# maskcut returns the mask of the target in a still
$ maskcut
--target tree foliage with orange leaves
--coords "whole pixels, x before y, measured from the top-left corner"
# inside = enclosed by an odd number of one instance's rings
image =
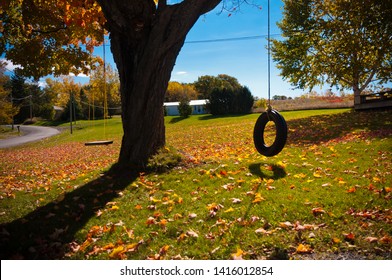
[[[94,47],[102,44],[103,39],[105,18],[102,13],[101,7],[93,0],[16,0],[2,0],[0,8],[0,53],[5,55],[6,59],[12,61],[14,65],[20,65],[17,71],[25,76],[37,79],[49,74],[60,75],[66,75],[71,72],[75,74],[88,72],[96,60],[92,55]]]

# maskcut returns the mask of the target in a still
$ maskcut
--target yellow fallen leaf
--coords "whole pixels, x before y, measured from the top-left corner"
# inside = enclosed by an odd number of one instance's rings
[[[281,228],[292,228],[294,226],[291,222],[287,221],[285,222],[280,222],[279,224]]]
[[[373,181],[376,182],[380,182],[381,180],[381,179],[377,177],[373,177]]]
[[[238,247],[236,253],[231,254],[233,260],[243,260],[243,257],[242,257],[244,253],[244,251],[239,248]]]
[[[253,199],[252,203],[258,203],[265,200],[266,199],[262,197],[260,193],[256,193],[255,196],[254,201]]]
[[[224,213],[227,213],[235,211],[236,210],[232,207],[230,207],[230,208],[224,211]]]
[[[123,246],[121,245],[115,248],[114,249],[109,255],[110,258],[112,259],[119,258],[119,255],[124,252],[125,252],[125,250]]]
[[[315,178],[320,178],[323,176],[318,172],[314,172],[313,175]]]
[[[117,210],[120,208],[116,205],[114,205],[108,210]]]
[[[313,250],[309,245],[299,244],[296,250],[297,253],[305,254],[309,254],[313,252]]]
[[[177,241],[181,241],[188,237],[187,234],[183,233],[181,233],[179,237],[178,236]]]
[[[294,178],[301,179],[302,179],[308,176],[303,173],[298,173],[300,174],[296,174],[295,173]]]
[[[86,248],[91,245],[93,241],[91,237],[90,237],[86,239],[82,245],[81,245],[79,250],[83,252],[83,250],[84,252]]]

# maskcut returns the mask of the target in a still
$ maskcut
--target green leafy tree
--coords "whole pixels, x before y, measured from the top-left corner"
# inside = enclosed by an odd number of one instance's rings
[[[236,114],[245,114],[250,112],[253,106],[254,98],[248,88],[244,86],[236,89],[230,88],[216,88],[211,92],[209,100],[207,104],[207,108],[211,114],[215,115]]]
[[[199,77],[197,81],[194,84],[194,86],[197,91],[199,95],[199,99],[209,99],[212,92],[217,89],[223,89],[223,88],[227,89],[236,90],[241,88],[242,86],[241,85],[236,78],[230,76],[225,74],[219,74],[218,76],[214,76],[206,75]]]
[[[272,46],[273,57],[283,77],[299,88],[311,90],[316,85],[328,84],[332,87],[353,89],[356,104],[360,95],[371,83],[376,81],[381,84],[392,80],[392,1],[366,0],[349,1],[345,0],[328,1],[316,0],[284,0],[284,9],[282,21],[277,24],[282,31],[283,40],[273,39]]]
[[[9,78],[5,73],[5,64],[1,62],[0,63],[0,124],[9,124],[13,123],[13,117],[17,112],[17,108],[13,106],[13,104],[11,98],[10,91],[5,88],[7,84],[8,82],[9,84]]]
[[[230,111],[233,97],[234,93],[233,90],[225,88],[219,89],[221,88],[214,88],[210,94],[208,101],[206,105],[208,111],[213,115],[221,115],[230,114]]]
[[[120,85],[118,77],[118,73],[109,65],[106,65],[105,72],[103,65],[100,65],[91,71],[90,80],[88,87],[86,88],[88,93],[90,104],[94,103],[95,108],[96,112],[95,117],[103,117],[104,110],[106,107],[106,118],[112,110],[111,109],[109,113],[108,107],[113,108],[117,107],[121,105],[120,98],[120,91],[119,89]]]
[[[251,93],[248,87],[244,86],[234,91],[234,100],[233,105],[232,112],[236,114],[245,114],[250,113],[254,103],[254,98]]]
[[[70,97],[61,115],[60,119],[63,121],[70,121],[72,120],[74,122],[85,118],[85,116],[83,113],[83,108],[80,103],[79,100],[77,100],[76,96],[78,92],[77,91],[73,91],[69,93]]]
[[[18,113],[14,117],[15,123],[22,123],[28,118],[32,117],[32,98],[29,90],[29,86],[26,82],[26,78],[20,75],[16,74],[11,77],[10,82],[6,86],[11,92],[14,106],[18,107]]]
[[[179,104],[178,110],[181,117],[187,118],[188,117],[192,114],[192,108],[189,103],[190,103],[190,101],[186,96],[182,98]]]

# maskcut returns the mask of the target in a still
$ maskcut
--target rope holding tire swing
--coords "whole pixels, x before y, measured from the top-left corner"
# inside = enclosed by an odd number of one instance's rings
[[[271,87],[270,76],[270,14],[270,0],[268,0],[268,66],[268,107],[266,111],[261,114],[258,118],[254,127],[253,136],[254,144],[257,151],[261,154],[267,157],[271,157],[276,155],[281,152],[284,147],[286,143],[287,137],[287,131],[288,131],[286,122],[282,115],[277,111],[272,108],[271,104],[270,91]],[[266,143],[264,137],[265,128],[268,122],[272,121],[275,125],[276,130],[276,134],[274,142],[269,147]]]

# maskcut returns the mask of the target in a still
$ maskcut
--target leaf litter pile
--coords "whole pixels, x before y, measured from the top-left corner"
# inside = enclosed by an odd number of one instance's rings
[[[178,122],[166,122],[167,144],[176,148],[183,156],[182,164],[163,173],[141,173],[126,179],[102,172],[115,162],[119,146],[101,147],[90,151],[81,144],[68,143],[45,148],[32,146],[16,150],[1,150],[1,220],[0,236],[4,258],[123,259],[313,259],[337,259],[341,258],[362,259],[391,259],[392,239],[392,141],[391,116],[388,112],[357,113],[353,112],[297,118],[284,115],[288,121],[289,133],[287,146],[277,157],[267,158],[257,154],[253,146],[252,131],[257,115],[202,120],[195,117]]]

